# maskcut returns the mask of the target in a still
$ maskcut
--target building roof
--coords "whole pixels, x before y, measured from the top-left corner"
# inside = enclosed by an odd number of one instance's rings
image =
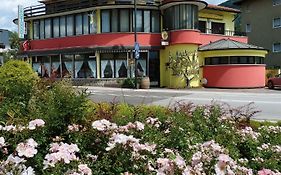
[[[221,6],[210,4],[208,4],[207,9],[211,9],[223,11],[232,12],[236,13],[240,13],[240,10],[228,7]]]
[[[247,0],[237,0],[232,4],[239,5],[245,1]]]
[[[46,4],[50,4],[59,2],[64,1],[68,1],[66,0],[39,0],[38,2]]]
[[[227,38],[229,39],[223,39],[213,42],[212,42],[209,44],[204,45],[199,47],[199,50],[202,51],[222,50],[235,49],[247,49],[262,50],[266,50],[263,48],[258,46],[252,45],[245,43],[240,42]]]

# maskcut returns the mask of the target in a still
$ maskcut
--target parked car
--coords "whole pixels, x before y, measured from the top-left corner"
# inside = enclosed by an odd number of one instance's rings
[[[274,89],[274,87],[281,87],[281,74],[277,75],[275,77],[271,78],[269,78],[268,83],[269,84],[267,84],[269,89]]]

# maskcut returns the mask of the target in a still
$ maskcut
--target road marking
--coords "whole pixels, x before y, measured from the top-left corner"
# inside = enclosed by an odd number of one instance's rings
[[[106,93],[107,94],[99,93],[91,93],[91,95],[97,95],[102,96],[106,95],[108,96],[123,97],[128,97],[135,98],[133,97],[144,98],[150,99],[152,98],[156,98],[160,99],[167,98],[172,98],[169,96],[160,96],[162,97],[158,96],[154,96],[148,95],[150,96],[146,95],[132,95],[124,94],[120,94]]]
[[[226,99],[220,100],[222,99],[208,98],[201,98],[185,97],[175,97],[175,99],[184,100],[193,100],[197,101],[195,100],[200,101],[219,101],[226,102],[224,101],[229,102],[235,102],[240,103],[238,102],[252,103],[250,102],[258,103],[273,104],[281,104],[281,102],[264,101],[258,101],[254,100],[256,101],[242,100],[238,100]]]

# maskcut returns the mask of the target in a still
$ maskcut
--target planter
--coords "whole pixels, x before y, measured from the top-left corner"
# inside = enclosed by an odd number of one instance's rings
[[[144,89],[149,89],[150,87],[150,81],[149,77],[143,77],[141,80],[141,88]]]

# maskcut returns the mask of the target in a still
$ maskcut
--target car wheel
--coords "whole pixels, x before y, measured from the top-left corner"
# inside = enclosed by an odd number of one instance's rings
[[[268,88],[270,89],[274,89],[274,85],[272,81],[269,81],[268,84]]]

